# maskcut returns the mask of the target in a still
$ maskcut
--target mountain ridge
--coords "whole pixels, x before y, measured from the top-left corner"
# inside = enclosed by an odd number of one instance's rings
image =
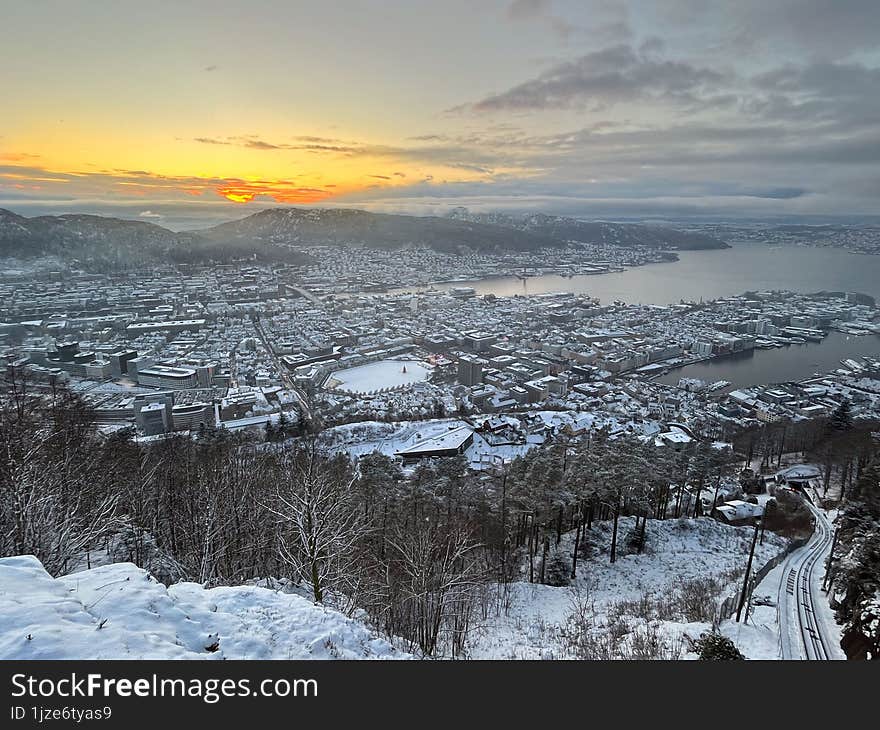
[[[354,246],[383,249],[423,246],[454,254],[505,251],[530,251],[567,246],[572,242],[611,244],[625,247],[680,248],[727,248],[727,243],[706,235],[669,228],[627,223],[591,222],[542,214],[515,216],[507,214],[471,213],[465,209],[456,209],[444,216],[416,216],[376,213],[350,208],[268,208],[230,222],[198,230],[176,232],[151,222],[77,213],[28,217],[0,208],[0,257],[34,258],[49,255],[91,266],[122,267],[160,262],[189,263],[233,260],[239,258],[300,263],[311,261],[303,249],[311,245]]]
[[[639,223],[623,223],[607,221],[590,221],[564,216],[556,216],[543,213],[518,214],[496,213],[472,213],[466,208],[455,208],[446,215],[450,218],[484,223],[521,230],[541,232],[563,240],[584,243],[598,243],[628,247],[647,246],[680,250],[721,249],[730,247],[726,242],[706,234],[677,228]]]

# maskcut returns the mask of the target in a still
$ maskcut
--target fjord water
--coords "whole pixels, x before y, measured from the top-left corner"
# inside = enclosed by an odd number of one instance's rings
[[[754,244],[734,244],[731,249],[679,252],[679,262],[646,265],[621,272],[599,275],[575,276],[570,279],[554,274],[524,279],[512,277],[455,283],[456,285],[473,287],[478,294],[494,293],[499,296],[529,295],[565,291],[594,296],[604,303],[620,300],[627,303],[670,304],[685,300],[713,299],[755,290],[782,289],[802,292],[831,291],[854,291],[880,298],[880,256],[849,253],[838,249]]]
[[[736,387],[801,380],[816,373],[821,374],[841,367],[840,360],[865,355],[880,359],[880,336],[874,335],[853,336],[831,331],[821,343],[798,344],[767,350],[756,349],[746,352],[723,356],[674,370],[659,378],[659,382],[676,385],[681,377],[696,378],[709,383],[726,380]]]
[[[499,296],[529,295],[565,291],[596,296],[604,304],[619,300],[629,303],[665,305],[685,300],[707,300],[740,294],[747,291],[782,289],[808,293],[823,291],[852,291],[867,294],[880,300],[880,256],[855,254],[838,249],[754,244],[735,244],[729,250],[681,251],[679,262],[647,265],[616,273],[566,278],[554,274],[522,280],[512,277],[460,283],[456,285],[473,287],[479,294],[493,293]],[[675,384],[682,375],[709,381],[727,380],[737,387],[801,379],[840,367],[840,359],[864,355],[880,357],[880,335],[850,336],[831,331],[822,343],[810,343],[719,358],[671,372],[662,378],[662,382]]]

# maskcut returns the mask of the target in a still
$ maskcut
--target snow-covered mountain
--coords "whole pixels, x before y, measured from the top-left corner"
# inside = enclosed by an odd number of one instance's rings
[[[91,215],[69,214],[28,218],[0,208],[0,257],[27,259],[50,256],[66,261],[75,261],[88,268],[124,268],[139,265],[173,261],[180,263],[204,262],[212,260],[226,261],[239,257],[257,257],[264,260],[302,263],[309,259],[301,252],[253,241],[230,242],[207,239],[191,232],[175,232],[152,223]]]
[[[166,256],[175,249],[181,249],[192,243],[192,237],[185,234],[179,234],[150,223],[90,215],[72,214],[28,218],[0,208],[0,255],[15,256],[25,258],[42,255],[59,255],[66,258],[110,257],[138,259]]]
[[[725,248],[726,243],[703,234],[662,227],[619,223],[591,222],[539,214],[517,216],[488,213],[472,213],[458,208],[444,217],[424,217],[373,213],[352,209],[269,208],[241,219],[198,231],[175,232],[152,223],[91,215],[69,214],[28,218],[0,208],[0,257],[31,258],[49,256],[104,267],[123,267],[160,261],[193,262],[255,257],[261,260],[304,263],[309,259],[300,249],[309,245],[351,245],[385,249],[422,246],[453,253],[504,251],[526,251],[563,246],[569,241],[610,244],[629,247],[646,246],[676,249]]]
[[[380,214],[353,209],[323,209],[277,208],[264,210],[240,220],[223,224],[197,232],[207,239],[228,242],[266,242],[297,245],[319,244],[332,245],[360,245],[373,248],[391,249],[414,246],[425,246],[446,252],[506,250],[531,250],[564,245],[561,240],[541,232],[510,229],[486,223],[449,218]]]
[[[33,555],[0,558],[0,659],[404,659],[413,657],[396,650],[362,623],[332,609],[315,605],[301,596],[253,586],[205,588],[196,583],[180,583],[167,588],[143,570],[130,563],[115,563],[53,579]]]
[[[634,247],[645,246],[678,249],[716,249],[729,247],[724,241],[702,233],[667,227],[639,224],[580,220],[575,218],[555,216],[539,213],[516,215],[501,213],[474,213],[465,208],[457,208],[447,213],[450,219],[480,223],[536,233],[567,241]]]

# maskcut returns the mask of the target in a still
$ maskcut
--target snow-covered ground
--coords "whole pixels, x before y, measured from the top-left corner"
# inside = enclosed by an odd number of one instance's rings
[[[619,555],[612,565],[606,552],[610,542],[610,522],[596,523],[588,540],[594,547],[591,559],[579,561],[577,578],[570,587],[553,587],[521,581],[510,586],[510,608],[505,615],[487,617],[478,630],[470,652],[472,658],[498,659],[509,658],[571,658],[564,633],[578,605],[587,607],[596,634],[606,636],[616,631],[652,629],[683,657],[687,656],[688,644],[684,637],[695,639],[711,628],[711,620],[695,621],[681,593],[689,584],[708,578],[716,582],[717,602],[736,594],[740,587],[752,536],[752,528],[727,526],[708,518],[657,521],[648,519],[647,546],[642,554],[631,553],[625,546],[626,537],[634,525],[634,518],[621,518],[619,529]],[[757,570],[786,547],[785,540],[767,532],[763,544],[757,546],[753,569]],[[742,651],[751,658],[749,651],[757,643],[759,656],[779,644],[775,635],[763,644],[751,638]],[[563,552],[570,557],[572,534],[565,534],[562,545]],[[722,626],[723,634],[731,631],[726,621]],[[641,615],[643,611],[652,617],[646,622]]]
[[[205,588],[195,583],[180,583],[167,588],[131,563],[115,563],[53,579],[34,556],[0,558],[0,659],[379,659],[412,658],[396,650],[361,623],[331,609],[315,605],[300,596],[252,586]]]
[[[0,559],[0,659],[221,658],[278,659],[411,659],[362,623],[298,595],[254,586],[205,588],[195,583],[178,583],[167,588],[131,563],[112,563],[53,579],[31,555]],[[731,527],[708,518],[648,521],[646,549],[640,554],[627,544],[634,518],[620,518],[617,562],[609,563],[610,522],[596,522],[586,536],[589,557],[579,559],[577,579],[569,586],[557,587],[528,582],[527,562],[522,567],[522,578],[509,586],[508,610],[492,610],[476,622],[467,656],[474,659],[538,658],[557,659],[577,657],[572,635],[580,612],[593,635],[624,654],[635,636],[652,637],[667,658],[691,658],[688,641],[711,629],[711,616],[722,600],[738,594],[752,535],[751,527]],[[774,598],[788,562],[783,562],[759,584],[747,622],[722,621],[721,629],[749,659],[779,659],[779,631]],[[763,543],[756,548],[754,571],[785,550],[785,540],[767,532]],[[558,552],[570,559],[573,535],[566,532]]]
[[[826,595],[821,588],[825,573],[825,558],[830,550],[832,531],[826,517],[815,510],[819,523],[816,531],[807,544],[792,553],[769,573],[755,588],[752,610],[747,623],[739,624],[728,622],[721,628],[727,636],[746,647],[751,657],[764,659],[788,658],[795,659],[827,658],[834,660],[846,659],[840,645],[841,633]],[[818,636],[814,628],[821,633],[821,656],[818,657],[808,633]],[[801,579],[808,583],[810,596],[807,602],[800,588]],[[806,615],[800,607],[801,602],[807,607],[812,619],[801,626],[801,619]],[[818,556],[811,562],[809,557],[818,552]]]
[[[326,387],[350,393],[363,394],[371,393],[387,389],[392,389],[428,379],[433,369],[430,365],[415,360],[382,360],[375,362],[334,372],[327,382]]]

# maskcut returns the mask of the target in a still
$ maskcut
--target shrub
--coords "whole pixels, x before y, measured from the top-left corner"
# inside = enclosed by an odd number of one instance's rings
[[[803,498],[796,494],[787,490],[777,490],[775,497],[766,503],[763,518],[763,525],[767,529],[788,537],[800,537],[807,536],[812,533],[813,525],[812,515]]]
[[[545,584],[558,587],[570,585],[571,566],[570,562],[562,552],[556,550],[548,559],[545,571]]]
[[[745,660],[744,656],[730,639],[718,633],[704,633],[694,644],[694,651],[699,654],[701,660],[719,661],[740,660]]]

